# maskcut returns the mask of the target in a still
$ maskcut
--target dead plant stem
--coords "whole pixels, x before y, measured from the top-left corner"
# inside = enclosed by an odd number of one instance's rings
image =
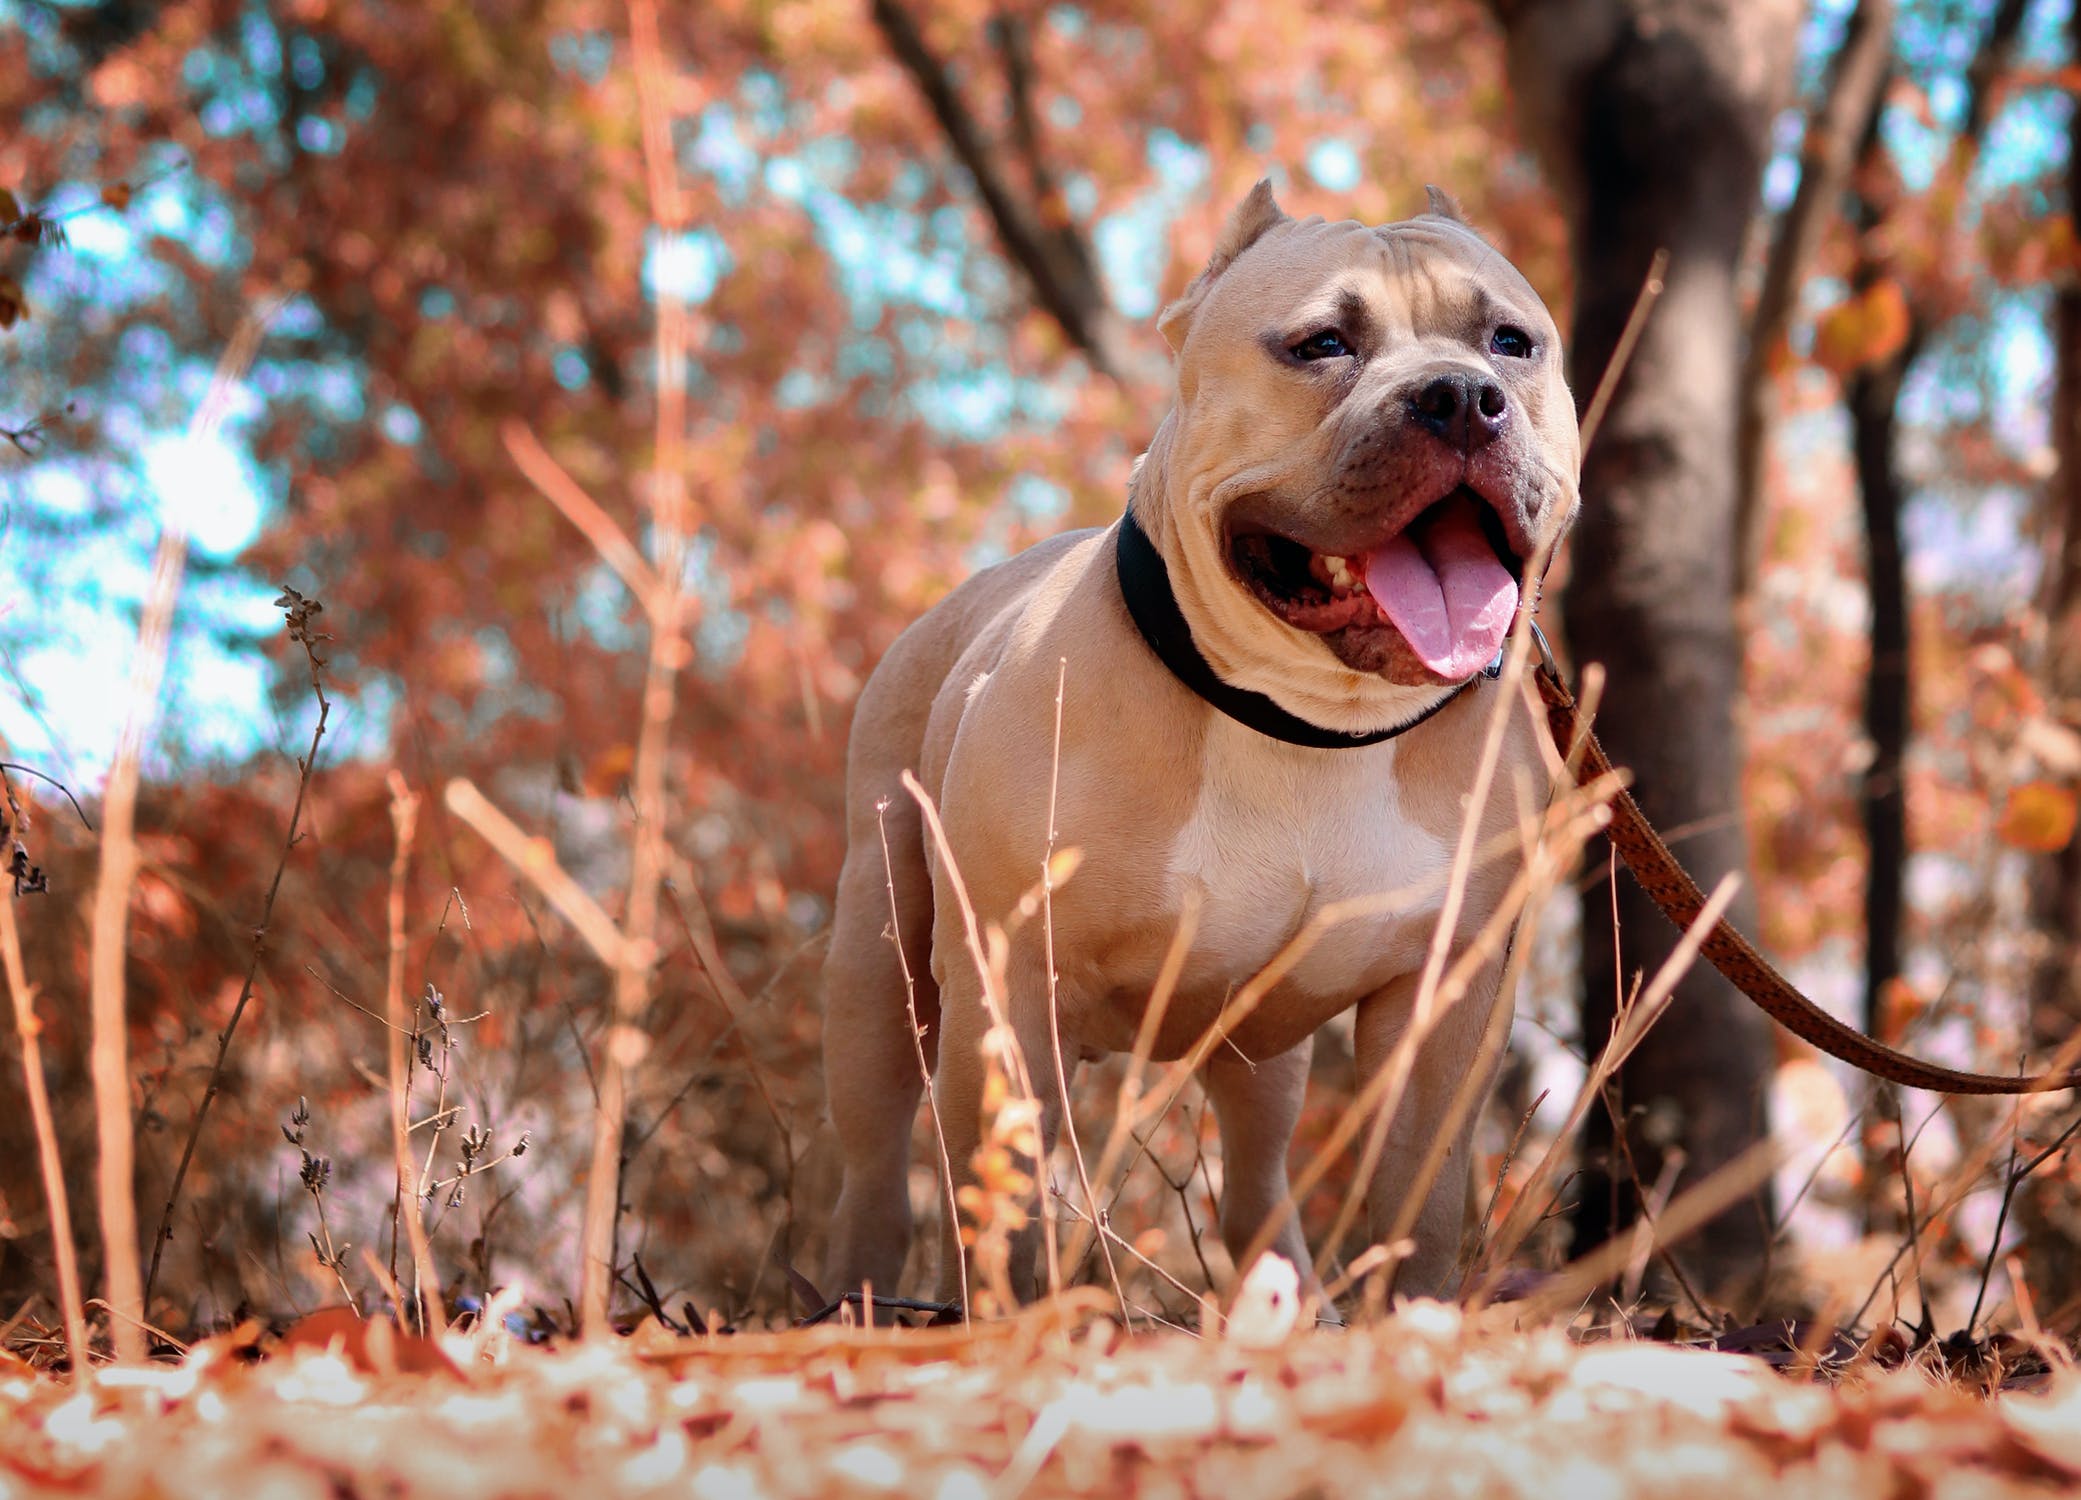
[[[71,1370],[77,1380],[87,1374],[91,1349],[64,1174],[43,1067],[40,1043],[41,1023],[35,1013],[36,992],[27,979],[12,894],[0,890],[0,959],[4,964],[21,1051],[25,1086],[38,1152],[38,1162],[49,1217],[53,1255],[58,1279],[59,1303]]]
[[[395,1223],[401,1217],[412,1255],[414,1282],[412,1299],[417,1330],[423,1335],[446,1331],[441,1286],[424,1219],[424,1198],[413,1173],[409,1131],[409,1084],[414,1059],[407,1049],[405,991],[407,881],[420,800],[394,768],[388,777],[395,842],[388,896],[388,954],[386,992],[388,1082],[395,1172],[393,1211],[393,1254],[396,1240]],[[435,1125],[432,1138],[439,1140],[440,1126]]]
[[[890,799],[883,798],[876,806],[878,832],[884,858],[885,880],[890,902],[892,938],[905,988],[907,1014],[925,1100],[931,1120],[949,1224],[958,1226],[959,1212],[956,1181],[949,1155],[943,1123],[933,1085],[931,1068],[923,1048],[923,1031],[917,1011],[915,981],[903,944],[891,856],[884,816]],[[971,1315],[966,1255],[956,1259],[963,1324],[969,1324]]]
[[[298,765],[298,784],[287,829],[257,926],[251,931],[251,955],[239,994],[219,1035],[216,1053],[202,1095],[197,1103],[155,1232],[143,1294],[148,1304],[155,1286],[165,1245],[171,1240],[176,1206],[209,1111],[221,1090],[229,1049],[253,993],[272,920],[272,915],[291,853],[299,841],[301,822],[314,772],[316,756],[327,727],[330,705],[323,688],[315,646],[305,643],[312,690],[319,710],[309,747]]]
[[[162,527],[144,603],[130,677],[125,722],[104,791],[100,868],[94,895],[90,960],[91,1072],[98,1140],[97,1191],[114,1356],[122,1364],[144,1358],[144,1300],[134,1183],[135,1157],[130,1086],[125,971],[130,900],[138,864],[134,822],[143,758],[149,746],[169,650],[172,624],[187,552],[185,530],[171,518]],[[209,390],[187,430],[191,442],[209,438],[221,422],[234,384],[249,364],[272,308],[243,320],[217,364]]]

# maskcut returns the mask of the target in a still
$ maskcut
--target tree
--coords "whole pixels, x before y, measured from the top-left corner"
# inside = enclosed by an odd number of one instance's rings
[[[1583,515],[1575,533],[1564,613],[1572,654],[1610,672],[1597,729],[1615,761],[1634,770],[1642,807],[1662,827],[1685,827],[1684,857],[1707,884],[1746,862],[1738,802],[1740,643],[1734,615],[1737,377],[1743,361],[1743,319],[1736,278],[1756,203],[1770,124],[1787,88],[1801,6],[1791,1],[1655,4],[1642,0],[1498,0],[1520,109],[1565,204],[1578,283],[1571,351],[1578,401],[1587,401],[1607,366],[1658,249],[1669,255],[1663,291],[1585,461]],[[1682,1181],[1706,1175],[1767,1134],[1766,1093],[1774,1046],[1767,1023],[1715,974],[1693,970],[1680,984],[1668,1012],[1619,1074],[1609,1114],[1592,1114],[1575,1240],[1581,1249],[1630,1224],[1670,1166]],[[1637,971],[1655,969],[1676,937],[1647,896],[1622,876],[1616,889],[1592,888],[1583,899],[1583,1036],[1593,1049],[1609,1034],[1617,998]],[[1711,1282],[1727,1285],[1760,1271],[1771,1231],[1767,1195],[1723,1215],[1690,1252]]]
[[[2055,380],[2051,410],[2051,439],[2058,462],[2048,493],[2045,610],[2048,619],[2044,685],[2060,719],[2072,724],[2081,698],[2081,283],[2070,266],[2054,294],[2052,316]],[[2059,1045],[2081,1020],[2081,864],[2081,839],[2071,839],[2046,857],[2033,888],[2033,916],[2047,943],[2034,975],[2031,1031],[2038,1045]],[[2081,214],[2081,114],[2070,127],[2064,185],[2070,226]],[[2070,50],[2075,63],[2081,63],[2081,6],[2069,18]]]
[[[1872,610],[1871,653],[1864,719],[1873,754],[1862,778],[1861,798],[1868,860],[1865,897],[1866,969],[1863,1023],[1868,1032],[1881,1029],[1888,989],[1902,971],[1906,903],[1904,891],[1908,852],[1906,765],[1913,693],[1907,573],[1902,521],[1906,492],[1899,461],[1900,404],[1905,382],[1939,321],[1945,266],[1922,264],[1905,273],[1882,231],[1903,193],[1885,158],[1880,134],[1884,89],[1872,98],[1859,149],[1858,252],[1850,283],[1855,304],[1874,309],[1900,307],[1882,341],[1850,370],[1844,397],[1852,422],[1852,445],[1867,538],[1867,577]],[[1992,118],[1995,87],[2009,64],[2027,7],[2024,0],[1999,0],[1966,73],[1966,113],[1945,170],[1947,188],[1958,193],[1971,173]]]

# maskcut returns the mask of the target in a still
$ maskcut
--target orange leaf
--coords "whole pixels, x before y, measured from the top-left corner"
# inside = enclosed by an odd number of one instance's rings
[[[437,1342],[402,1330],[386,1317],[360,1318],[350,1307],[336,1306],[321,1309],[301,1318],[282,1335],[277,1347],[285,1350],[299,1348],[334,1349],[352,1366],[370,1374],[415,1373],[462,1373]]]
[[[626,742],[618,742],[601,751],[586,768],[583,787],[588,794],[598,797],[613,796],[625,784],[633,769],[635,754],[633,745]]]
[[[2032,781],[2014,788],[2008,796],[1997,826],[1998,837],[2013,847],[2036,852],[2053,852],[2064,848],[2074,836],[2077,819],[2077,800],[2074,790],[2047,781]]]
[[[1889,278],[1880,280],[1821,315],[1816,324],[1814,340],[1814,361],[1840,378],[1860,368],[1890,357],[1904,345],[1910,331],[1911,316],[1905,294],[1898,282]]]

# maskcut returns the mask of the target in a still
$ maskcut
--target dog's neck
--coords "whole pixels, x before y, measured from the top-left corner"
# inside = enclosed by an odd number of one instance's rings
[[[1500,661],[1404,723],[1386,729],[1354,734],[1320,726],[1293,714],[1266,695],[1235,686],[1220,677],[1198,647],[1174,593],[1163,554],[1138,522],[1132,499],[1116,530],[1115,566],[1123,598],[1142,638],[1173,676],[1221,713],[1261,734],[1286,743],[1311,748],[1361,748],[1393,739],[1428,721],[1481,680],[1498,674]]]

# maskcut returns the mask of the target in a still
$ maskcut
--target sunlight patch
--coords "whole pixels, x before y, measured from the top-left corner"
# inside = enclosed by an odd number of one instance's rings
[[[239,452],[220,436],[203,438],[182,434],[151,440],[145,447],[144,464],[148,482],[158,498],[160,514],[166,523],[184,529],[196,551],[225,559],[244,551],[259,534],[262,502]]]

